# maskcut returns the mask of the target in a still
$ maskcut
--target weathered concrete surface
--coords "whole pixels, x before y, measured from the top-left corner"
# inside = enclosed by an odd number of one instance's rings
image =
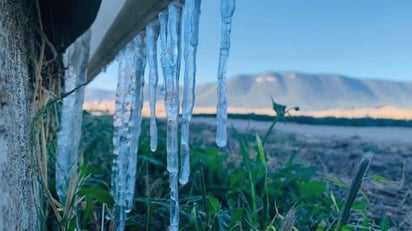
[[[88,71],[88,80],[92,79],[107,65],[113,60],[119,51],[141,31],[145,28],[146,24],[151,20],[156,17],[159,12],[164,9],[171,0],[128,0],[123,6],[118,15],[113,22],[94,53],[93,53],[89,62]]]
[[[32,91],[30,82],[33,72],[34,46],[36,21],[34,17],[34,0],[0,0],[0,7],[0,230],[36,230],[38,226],[35,202],[36,196],[32,191],[32,183],[36,180],[31,151],[29,147],[29,139],[31,116],[31,101]]]

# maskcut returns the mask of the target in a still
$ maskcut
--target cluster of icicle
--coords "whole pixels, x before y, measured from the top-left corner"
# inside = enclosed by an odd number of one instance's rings
[[[170,231],[178,230],[179,224],[179,211],[178,182],[183,185],[188,182],[190,173],[189,125],[191,120],[195,97],[196,54],[198,42],[200,7],[201,0],[177,0],[171,2],[165,11],[161,12],[156,19],[146,25],[146,30],[142,32],[122,50],[118,56],[119,68],[114,120],[114,155],[112,179],[112,194],[116,203],[115,214],[116,230],[124,230],[125,226],[126,214],[131,211],[133,204],[133,198],[137,169],[137,158],[139,138],[141,130],[141,111],[143,99],[144,72],[146,61],[149,69],[149,95],[151,116],[150,121],[150,151],[156,151],[157,147],[156,101],[158,77],[157,56],[157,41],[160,36],[161,58],[161,67],[163,74],[163,81],[164,99],[167,116],[167,137],[166,141],[167,159],[167,168],[170,178]],[[220,51],[218,74],[219,87],[218,124],[217,142],[218,146],[225,146],[227,138],[226,131],[226,118],[225,77],[226,61],[228,57],[230,44],[230,26],[236,0],[222,0],[221,5],[222,27],[222,39]],[[181,43],[183,43],[183,56],[185,62],[182,107],[180,171],[179,175],[178,139],[179,117],[179,77],[182,53]],[[181,40],[181,34],[183,34],[183,42]]]
[[[81,87],[64,98],[63,103],[60,130],[58,134],[56,161],[56,190],[61,203],[65,204],[70,184],[73,177],[76,173],[78,168],[78,157],[77,152],[79,145],[81,135],[82,107],[84,96],[84,87]],[[64,57],[64,63],[67,68],[65,72],[65,83],[64,90],[66,93],[75,89],[86,81],[86,74],[89,56],[91,33],[92,32],[88,31],[75,41],[66,51]]]

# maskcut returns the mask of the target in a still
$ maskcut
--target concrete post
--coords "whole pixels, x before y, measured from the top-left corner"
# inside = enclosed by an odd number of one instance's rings
[[[37,208],[36,201],[39,197],[33,190],[33,182],[37,181],[37,175],[33,153],[30,149],[30,129],[32,116],[31,107],[33,89],[31,83],[33,73],[35,54],[35,29],[37,25],[34,15],[34,0],[0,0],[0,7],[0,230],[38,230]]]

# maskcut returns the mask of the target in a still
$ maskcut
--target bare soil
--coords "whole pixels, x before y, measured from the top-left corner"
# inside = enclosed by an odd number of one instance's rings
[[[385,183],[365,180],[362,186],[370,201],[369,216],[378,223],[384,217],[388,217],[394,230],[412,230],[412,198],[411,191],[412,183],[412,170],[409,166],[412,162],[412,128],[384,127],[352,127],[305,125],[285,123],[281,123],[276,125],[265,146],[270,158],[269,165],[275,168],[288,159],[292,153],[296,156],[297,160],[318,168],[319,177],[331,177],[350,185],[351,180],[355,173],[357,164],[366,153],[373,152],[373,159],[366,176],[378,175],[392,180]],[[229,119],[228,123],[229,131],[232,126],[237,130],[250,133],[255,131],[263,135],[270,126],[270,122],[251,121],[235,119]],[[199,137],[209,145],[213,145],[216,120],[212,118],[193,118],[194,126],[202,126],[201,133],[196,133],[194,138]],[[229,138],[228,149],[232,149],[236,144],[236,140]]]

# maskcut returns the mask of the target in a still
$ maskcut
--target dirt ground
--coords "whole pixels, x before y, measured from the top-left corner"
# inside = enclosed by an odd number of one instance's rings
[[[366,153],[373,153],[372,161],[366,176],[377,175],[382,176],[391,180],[391,182],[382,183],[371,181],[365,181],[362,186],[370,201],[369,217],[377,221],[385,217],[390,218],[392,230],[412,230],[412,170],[409,166],[412,162],[412,128],[382,127],[351,127],[304,125],[285,123],[281,123],[276,125],[266,145],[266,149],[273,163],[269,163],[274,167],[289,157],[284,154],[295,154],[298,161],[318,167],[319,177],[332,177],[350,185],[352,177],[355,173],[357,164]],[[263,135],[270,126],[270,122],[251,121],[235,119],[229,119],[228,128],[232,126],[239,131],[256,131]],[[214,132],[217,121],[213,118],[193,118],[193,122],[197,125],[207,126],[211,129],[201,129],[205,132],[200,137],[209,137],[206,142],[212,144],[214,140]],[[237,141],[229,139],[229,146]]]

